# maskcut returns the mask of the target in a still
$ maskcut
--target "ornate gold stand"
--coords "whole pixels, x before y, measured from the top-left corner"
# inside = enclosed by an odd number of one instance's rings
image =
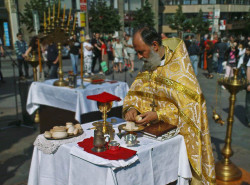
[[[218,162],[217,162],[215,167],[216,173],[216,178],[223,181],[232,181],[241,178],[242,174],[238,167],[231,162],[229,158],[233,155],[233,152],[231,147],[232,135],[232,130],[234,118],[234,107],[236,99],[236,95],[239,91],[243,89],[246,83],[246,81],[242,79],[243,80],[238,80],[237,78],[238,70],[234,69],[234,76],[232,79],[226,78],[222,78],[218,80],[219,85],[224,85],[225,87],[230,93],[231,94],[229,99],[230,101],[229,113],[227,121],[228,121],[227,129],[224,148],[222,150],[222,154],[225,158]]]
[[[58,72],[59,80],[55,81],[53,85],[56,86],[68,86],[68,82],[63,79],[62,63],[62,59],[61,48],[61,43],[58,43],[58,47],[59,61],[59,70]]]
[[[34,50],[32,53],[32,57],[28,59],[27,58],[27,62],[33,67],[33,75],[34,81],[37,81],[37,66],[39,65],[39,61],[37,57],[36,59],[36,55]],[[35,114],[35,118],[34,119],[35,123],[39,123],[40,122],[39,111],[38,109]]]

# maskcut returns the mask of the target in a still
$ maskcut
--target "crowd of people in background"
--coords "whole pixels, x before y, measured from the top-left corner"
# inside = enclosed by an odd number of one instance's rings
[[[249,60],[250,36],[246,38],[242,36],[236,38],[235,36],[231,35],[229,38],[225,37],[221,38],[215,33],[212,40],[210,35],[205,35],[203,39],[199,43],[194,37],[194,35],[186,35],[184,41],[189,54],[190,59],[194,69],[196,75],[198,75],[197,67],[199,62],[201,69],[207,70],[206,78],[211,79],[214,77],[213,73],[224,74],[225,77],[233,77],[233,69],[239,68],[241,77],[246,77],[247,64]]]
[[[234,73],[234,69],[238,69],[238,77],[247,79],[246,108],[246,117],[249,128],[250,126],[250,73],[250,36],[246,37],[240,36],[236,37],[233,35],[226,37],[221,38],[216,34],[214,34],[212,39],[210,35],[206,35],[199,43],[193,36],[187,35],[184,41],[189,54],[190,60],[193,66],[194,71],[197,76],[198,74],[198,62],[202,70],[207,70],[206,78],[211,79],[214,77],[213,73],[217,73],[227,78],[233,77]],[[222,84],[221,88],[226,89]]]

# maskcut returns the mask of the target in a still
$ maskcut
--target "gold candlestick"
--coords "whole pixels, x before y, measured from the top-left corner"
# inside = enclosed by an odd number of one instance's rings
[[[60,0],[59,0],[58,5],[58,14],[57,18],[59,19],[60,17]]]
[[[72,37],[74,34],[76,21],[76,13],[74,16],[73,28],[71,34]]]
[[[50,14],[50,7],[48,7],[48,23],[47,32],[50,33],[50,27],[51,25],[50,22],[51,24],[50,19],[51,19]]]
[[[71,16],[71,7],[70,9],[68,19],[66,31],[67,35],[69,32],[69,27]]]
[[[63,79],[62,63],[62,59],[61,48],[61,44],[59,41],[58,45],[58,49],[59,63],[59,70],[58,72],[59,80],[55,81],[53,85],[56,86],[68,86],[68,82]]]
[[[215,167],[216,173],[216,178],[223,181],[231,181],[239,179],[242,175],[242,174],[238,167],[232,163],[230,159],[229,159],[233,154],[233,152],[231,146],[232,136],[232,132],[234,117],[234,107],[236,99],[236,95],[239,91],[244,89],[246,82],[245,80],[238,80],[237,78],[238,70],[234,69],[234,76],[232,80],[227,78],[222,78],[218,80],[219,85],[224,85],[226,89],[230,92],[230,96],[229,101],[230,99],[229,113],[227,121],[228,122],[224,148],[222,150],[222,154],[224,157],[221,161],[217,162]]]
[[[46,12],[44,12],[44,35],[48,34],[46,32]]]
[[[52,26],[52,30],[54,30],[55,26],[55,3],[53,6],[53,17]]]
[[[64,29],[64,25],[65,17],[65,13],[66,5],[64,4],[63,16],[61,26],[62,29]]]

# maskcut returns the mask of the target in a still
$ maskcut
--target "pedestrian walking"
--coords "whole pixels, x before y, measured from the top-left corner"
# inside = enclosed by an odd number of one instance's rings
[[[70,46],[70,50],[69,50],[72,66],[74,75],[77,75],[78,71],[77,70],[78,66],[78,62],[80,50],[80,43],[77,39],[76,33],[75,35],[74,33],[72,40],[71,38]]]
[[[29,68],[28,63],[25,61],[24,56],[25,58],[25,53],[28,48],[28,47],[27,43],[23,40],[23,35],[21,33],[17,33],[17,35],[16,35],[18,40],[15,43],[15,50],[17,58],[19,74],[19,78],[22,80],[26,79],[24,78],[29,78]],[[23,71],[22,69],[24,65],[25,77],[24,76]]]
[[[198,74],[198,67],[199,57],[198,57],[200,52],[200,48],[199,48],[198,44],[195,39],[192,39],[191,45],[189,47],[188,52],[190,57],[191,63],[192,64],[196,77]]]
[[[122,66],[124,54],[124,47],[122,43],[121,43],[119,38],[117,36],[116,41],[115,43],[114,41],[113,48],[114,61],[114,65],[113,67],[114,71],[119,72],[121,73],[122,71]]]
[[[93,47],[91,43],[90,44],[90,39],[89,35],[86,35],[85,40],[85,42],[83,44],[84,62],[84,66],[85,72],[86,77],[88,75],[94,75],[91,67],[92,67],[93,51]]]
[[[59,65],[59,60],[58,51],[57,47],[55,43],[50,43],[47,50],[48,54],[47,58],[48,60],[47,64],[49,69],[49,78],[52,79],[57,78],[58,74],[57,76],[57,72]]]
[[[96,62],[98,59],[99,64],[98,68],[98,72],[101,74],[103,74],[101,67],[101,44],[99,40],[100,36],[100,34],[98,33],[96,33],[94,38],[93,38],[91,42],[93,46],[93,59],[92,68],[92,72],[94,72],[95,64],[96,66]]]
[[[125,47],[126,45],[126,49],[128,56],[128,60],[131,65],[130,73],[131,72],[135,71],[134,70],[134,66],[135,56],[136,53],[133,46],[133,42],[132,37],[128,34],[127,33],[125,37],[126,41],[126,43]]]
[[[233,75],[233,69],[237,67],[237,62],[238,62],[237,58],[239,51],[237,47],[237,42],[233,42],[235,43],[227,50],[225,55],[227,60],[226,69],[225,77],[228,78],[228,77],[232,77]]]

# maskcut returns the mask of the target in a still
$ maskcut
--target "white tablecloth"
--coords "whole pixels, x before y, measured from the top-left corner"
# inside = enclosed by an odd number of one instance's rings
[[[178,179],[178,184],[188,184],[188,181],[192,176],[186,151],[186,148],[183,136],[179,135],[175,137],[164,141],[158,141],[143,137],[137,137],[141,144],[137,147],[130,147],[130,149],[136,150],[138,155],[133,158],[139,158],[134,163],[127,166],[118,168],[111,165],[104,159],[100,158],[98,159],[102,165],[95,165],[96,161],[91,162],[86,160],[94,160],[88,157],[86,153],[82,148],[78,147],[77,143],[66,144],[61,146],[55,154],[44,154],[35,147],[33,153],[28,184],[31,185],[45,185],[49,184],[58,185],[77,185],[81,184],[92,185],[111,185],[115,184],[144,185],[165,185]],[[93,136],[93,130],[85,130],[93,126],[91,123],[82,125],[86,134],[86,138]],[[126,147],[124,141],[116,136],[114,139],[121,143],[121,146]],[[117,123],[114,127],[117,132]],[[117,119],[121,123],[122,119]]]
[[[84,89],[78,89],[80,88],[71,89],[67,87],[61,87],[53,86],[53,82],[56,80],[48,80],[44,82],[32,82],[28,95],[26,107],[28,113],[31,114],[41,105],[45,105],[67,110],[75,112],[75,119],[81,123],[81,114],[87,113],[89,112],[98,111],[96,101],[86,99],[86,96],[93,95],[101,93],[105,91],[121,98],[120,102],[113,101],[113,107],[121,106],[123,105],[123,101],[129,89],[127,83],[123,82],[111,83],[107,82],[102,84],[93,84],[86,82],[83,84],[87,87]]]

